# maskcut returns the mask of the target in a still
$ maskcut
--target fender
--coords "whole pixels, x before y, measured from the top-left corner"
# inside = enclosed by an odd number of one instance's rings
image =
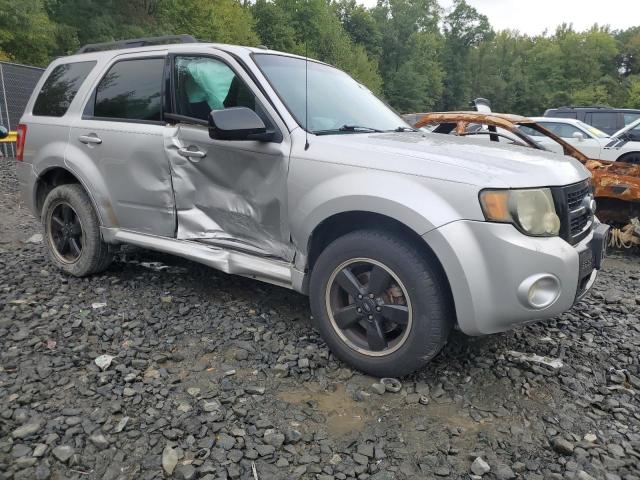
[[[407,175],[389,175],[387,172],[354,168],[348,173],[336,176],[330,176],[324,181],[317,184],[295,202],[296,207],[291,214],[292,238],[299,251],[306,255],[309,240],[315,228],[323,221],[336,214],[352,211],[363,211],[380,214],[396,219],[421,236],[436,228],[450,222],[464,218],[475,218],[481,215],[476,194],[470,193],[469,185],[450,182],[436,181],[426,178]],[[456,198],[459,204],[457,208],[444,198],[445,189],[448,198]],[[464,202],[466,197],[471,197],[472,202]]]

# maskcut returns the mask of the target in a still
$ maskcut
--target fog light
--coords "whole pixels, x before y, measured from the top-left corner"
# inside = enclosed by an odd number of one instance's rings
[[[556,301],[560,294],[560,284],[558,279],[554,275],[548,274],[537,274],[529,277],[522,282],[518,288],[518,297],[520,301],[525,307],[540,310],[548,307]]]

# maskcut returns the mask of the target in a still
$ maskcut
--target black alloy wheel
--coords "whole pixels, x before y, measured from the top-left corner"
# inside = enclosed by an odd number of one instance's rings
[[[401,348],[407,338],[412,326],[412,316],[411,303],[407,290],[394,272],[381,262],[370,258],[354,258],[340,264],[332,273],[327,284],[325,299],[329,319],[337,335],[351,348],[362,354],[370,356],[381,356],[388,355]]]
[[[49,218],[49,224],[54,252],[59,259],[66,263],[74,263],[80,258],[85,240],[81,222],[78,215],[71,205],[65,202],[61,202],[51,210]]]

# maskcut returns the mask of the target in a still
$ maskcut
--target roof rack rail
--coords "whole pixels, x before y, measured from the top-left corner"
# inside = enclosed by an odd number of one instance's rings
[[[601,109],[609,109],[613,107],[611,107],[604,105],[571,105],[567,106],[562,106],[557,109],[572,109],[580,108]]]
[[[194,36],[184,34],[182,35],[170,35],[164,36],[129,39],[111,42],[88,44],[80,48],[76,53],[78,54],[92,52],[96,52],[120,49],[134,48],[146,46],[182,43],[198,43],[198,40]]]

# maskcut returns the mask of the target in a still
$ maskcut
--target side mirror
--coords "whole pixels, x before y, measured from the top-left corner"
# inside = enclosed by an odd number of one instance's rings
[[[576,139],[580,142],[581,142],[586,139],[585,138],[584,134],[580,132],[574,132],[572,135],[572,137]]]
[[[2,126],[0,126],[0,139],[3,139],[7,137],[9,133],[8,129],[6,127]]]
[[[266,142],[273,140],[274,136],[274,132],[267,131],[265,124],[259,116],[251,109],[244,107],[235,107],[227,109],[210,111],[209,120],[209,134],[210,138],[218,140],[230,140],[234,141],[245,140],[263,141]]]

